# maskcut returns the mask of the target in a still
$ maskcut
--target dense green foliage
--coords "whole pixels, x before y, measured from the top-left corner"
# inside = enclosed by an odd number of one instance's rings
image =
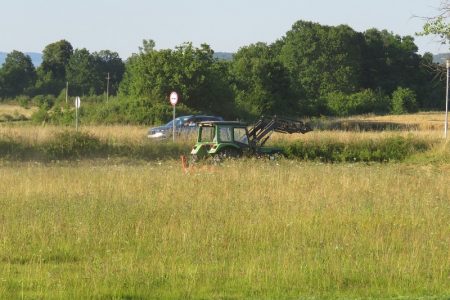
[[[392,112],[396,114],[411,113],[417,112],[417,107],[416,96],[414,92],[411,90],[400,87],[393,93],[392,98]]]
[[[428,149],[428,143],[418,140],[399,137],[394,137],[376,141],[372,140],[362,141],[351,143],[340,143],[324,140],[313,143],[298,142],[289,144],[284,146],[284,151],[289,158],[295,158],[305,160],[315,160],[325,162],[378,162],[401,161],[413,154],[422,152]]]
[[[346,94],[340,91],[327,94],[324,99],[330,113],[337,116],[344,116],[374,112],[375,113],[385,113],[389,112],[389,107],[390,99],[381,92],[375,92],[371,89],[367,89],[362,91],[351,94]]]
[[[346,25],[326,26],[314,22],[297,21],[285,35],[272,44],[258,43],[241,47],[230,61],[214,59],[214,51],[205,43],[198,48],[189,43],[185,43],[175,48],[157,50],[153,40],[144,40],[138,52],[123,62],[117,53],[106,50],[91,53],[86,49],[73,49],[69,42],[63,40],[47,45],[43,51],[43,63],[35,70],[29,57],[17,51],[10,53],[0,71],[0,99],[15,99],[22,105],[36,104],[41,108],[33,119],[38,122],[49,122],[65,124],[72,122],[73,106],[73,96],[82,96],[81,121],[87,123],[127,123],[142,124],[163,122],[170,118],[171,108],[167,100],[169,93],[174,90],[179,94],[179,113],[197,113],[217,114],[230,119],[253,119],[262,114],[274,114],[296,116],[334,115],[339,116],[368,113],[401,113],[442,108],[444,84],[432,71],[432,54],[419,55],[413,37],[396,35],[386,30],[371,29],[364,32],[358,32]],[[65,103],[66,91],[71,102]]]
[[[208,45],[204,44],[199,48],[194,48],[192,44],[188,43],[177,47],[175,51],[171,50],[165,50],[157,51],[145,44],[140,54],[132,56],[127,63],[125,76],[120,88],[121,94],[138,98],[145,97],[151,104],[156,105],[163,103],[167,105],[167,97],[173,89],[178,91],[180,102],[195,110],[202,110],[213,113],[231,114],[232,96],[224,75],[227,71],[224,65],[213,59],[213,51]]]
[[[28,93],[27,89],[31,88],[34,84],[36,79],[36,72],[34,67],[29,56],[22,53],[18,51],[11,51],[6,58],[5,62],[0,70],[0,96],[12,97]]]

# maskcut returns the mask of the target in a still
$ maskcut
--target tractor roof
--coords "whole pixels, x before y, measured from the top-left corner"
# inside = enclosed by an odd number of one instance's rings
[[[233,126],[247,126],[247,123],[245,123],[238,121],[202,121],[204,122],[199,122],[198,125],[202,127],[211,127],[217,125],[221,125],[228,126],[226,125]]]

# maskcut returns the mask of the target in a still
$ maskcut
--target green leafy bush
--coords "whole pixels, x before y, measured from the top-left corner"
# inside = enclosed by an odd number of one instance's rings
[[[75,111],[74,109],[67,106],[62,107],[58,106],[55,106],[51,112],[50,117],[50,121],[52,124],[63,125],[71,125],[75,124]],[[82,111],[83,110],[80,110],[80,116]]]
[[[120,124],[160,124],[166,122],[172,118],[172,107],[167,103],[156,102],[146,98],[139,98],[137,99],[125,97],[116,97],[108,102],[85,105],[82,119],[87,123]],[[178,104],[177,107],[177,115],[190,114],[198,113],[182,104]]]
[[[418,107],[415,92],[410,89],[406,88],[399,87],[392,93],[392,113],[396,114],[413,113],[418,111]]]
[[[65,159],[87,157],[93,157],[101,155],[106,146],[101,143],[99,139],[88,133],[84,132],[65,131],[57,134],[54,139],[42,145],[41,148],[44,154],[51,159]]]
[[[324,162],[377,162],[400,161],[415,153],[424,151],[428,149],[429,145],[423,141],[419,140],[400,137],[393,137],[376,141],[368,140],[346,144],[327,140],[308,142],[300,142],[288,144],[283,147],[285,153],[288,158],[296,158],[304,160],[316,160]]]
[[[352,94],[347,94],[340,92],[335,92],[327,94],[325,101],[327,104],[328,111],[333,115],[340,116],[345,116],[357,114],[372,113],[387,113],[390,108],[390,99],[380,92],[376,92],[370,89],[368,89]]]
[[[32,103],[42,109],[47,110],[51,108],[55,104],[56,100],[55,96],[51,95],[38,95],[32,98]]]
[[[28,108],[30,103],[30,97],[28,96],[22,95],[24,96],[19,96],[17,99],[18,103],[21,107]]]
[[[32,122],[40,124],[41,123],[47,123],[50,119],[50,117],[46,109],[42,108],[39,108],[39,110],[33,113],[31,117]]]

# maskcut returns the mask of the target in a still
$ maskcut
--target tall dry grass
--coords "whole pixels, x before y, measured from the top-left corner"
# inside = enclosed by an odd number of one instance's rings
[[[177,162],[154,163],[131,165],[110,165],[108,161],[45,165],[4,163],[0,167],[0,293],[6,298],[203,298],[269,298],[274,299],[323,298],[445,298],[450,296],[450,219],[450,189],[448,183],[450,169],[448,165],[379,164],[370,166],[355,164],[325,165],[287,161],[271,162],[245,160],[226,163],[215,168],[199,169],[185,175]]]
[[[351,141],[372,140],[378,140],[396,136],[420,138],[431,142],[442,139],[443,133],[438,130],[422,130],[400,131],[387,130],[385,131],[344,131],[316,130],[303,134],[288,134],[274,133],[269,140],[270,143],[288,141],[311,141],[323,139],[346,143]],[[115,142],[131,144],[140,144],[149,142],[147,135],[148,127],[141,126],[121,125],[107,125],[103,126],[82,126],[80,130],[87,132],[98,138],[104,142]],[[5,125],[0,124],[0,137],[7,137],[30,144],[39,144],[50,140],[57,134],[74,128],[48,125],[43,126],[29,125]],[[195,143],[196,137],[193,135],[177,138],[177,141]]]
[[[38,110],[36,107],[26,108],[22,107],[18,105],[4,104],[0,104],[0,115],[11,115],[9,116],[22,115],[26,117],[26,118],[30,118],[32,114]]]
[[[445,120],[445,112],[421,112],[416,114],[394,115],[383,115],[385,116],[367,115],[357,116],[348,118],[348,120],[356,120],[368,122],[379,122],[381,123],[386,122],[402,124],[407,125],[417,125],[418,130],[442,130],[444,126]]]
[[[160,141],[155,141],[147,138],[148,126],[124,125],[91,125],[87,126],[80,126],[80,131],[86,132],[98,138],[101,142],[139,145],[151,142],[162,142]],[[44,143],[49,141],[55,137],[56,135],[65,131],[75,131],[75,127],[69,127],[52,125],[18,124],[14,124],[8,123],[4,124],[0,123],[0,138],[5,137],[28,144],[33,145]],[[183,143],[195,143],[196,139],[196,134],[191,134],[193,135],[177,137],[176,141]],[[163,141],[164,142],[170,142],[171,139]]]

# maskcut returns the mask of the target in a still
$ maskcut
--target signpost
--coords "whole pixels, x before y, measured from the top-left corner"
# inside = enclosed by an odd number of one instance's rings
[[[76,129],[78,132],[78,109],[80,108],[81,100],[80,102],[80,97],[77,96],[75,100],[76,116]]]
[[[175,109],[176,105],[178,101],[178,94],[174,91],[172,92],[171,93],[169,99],[171,104],[173,107],[173,143],[175,140],[175,126],[176,128],[175,119],[175,114],[176,116]]]

